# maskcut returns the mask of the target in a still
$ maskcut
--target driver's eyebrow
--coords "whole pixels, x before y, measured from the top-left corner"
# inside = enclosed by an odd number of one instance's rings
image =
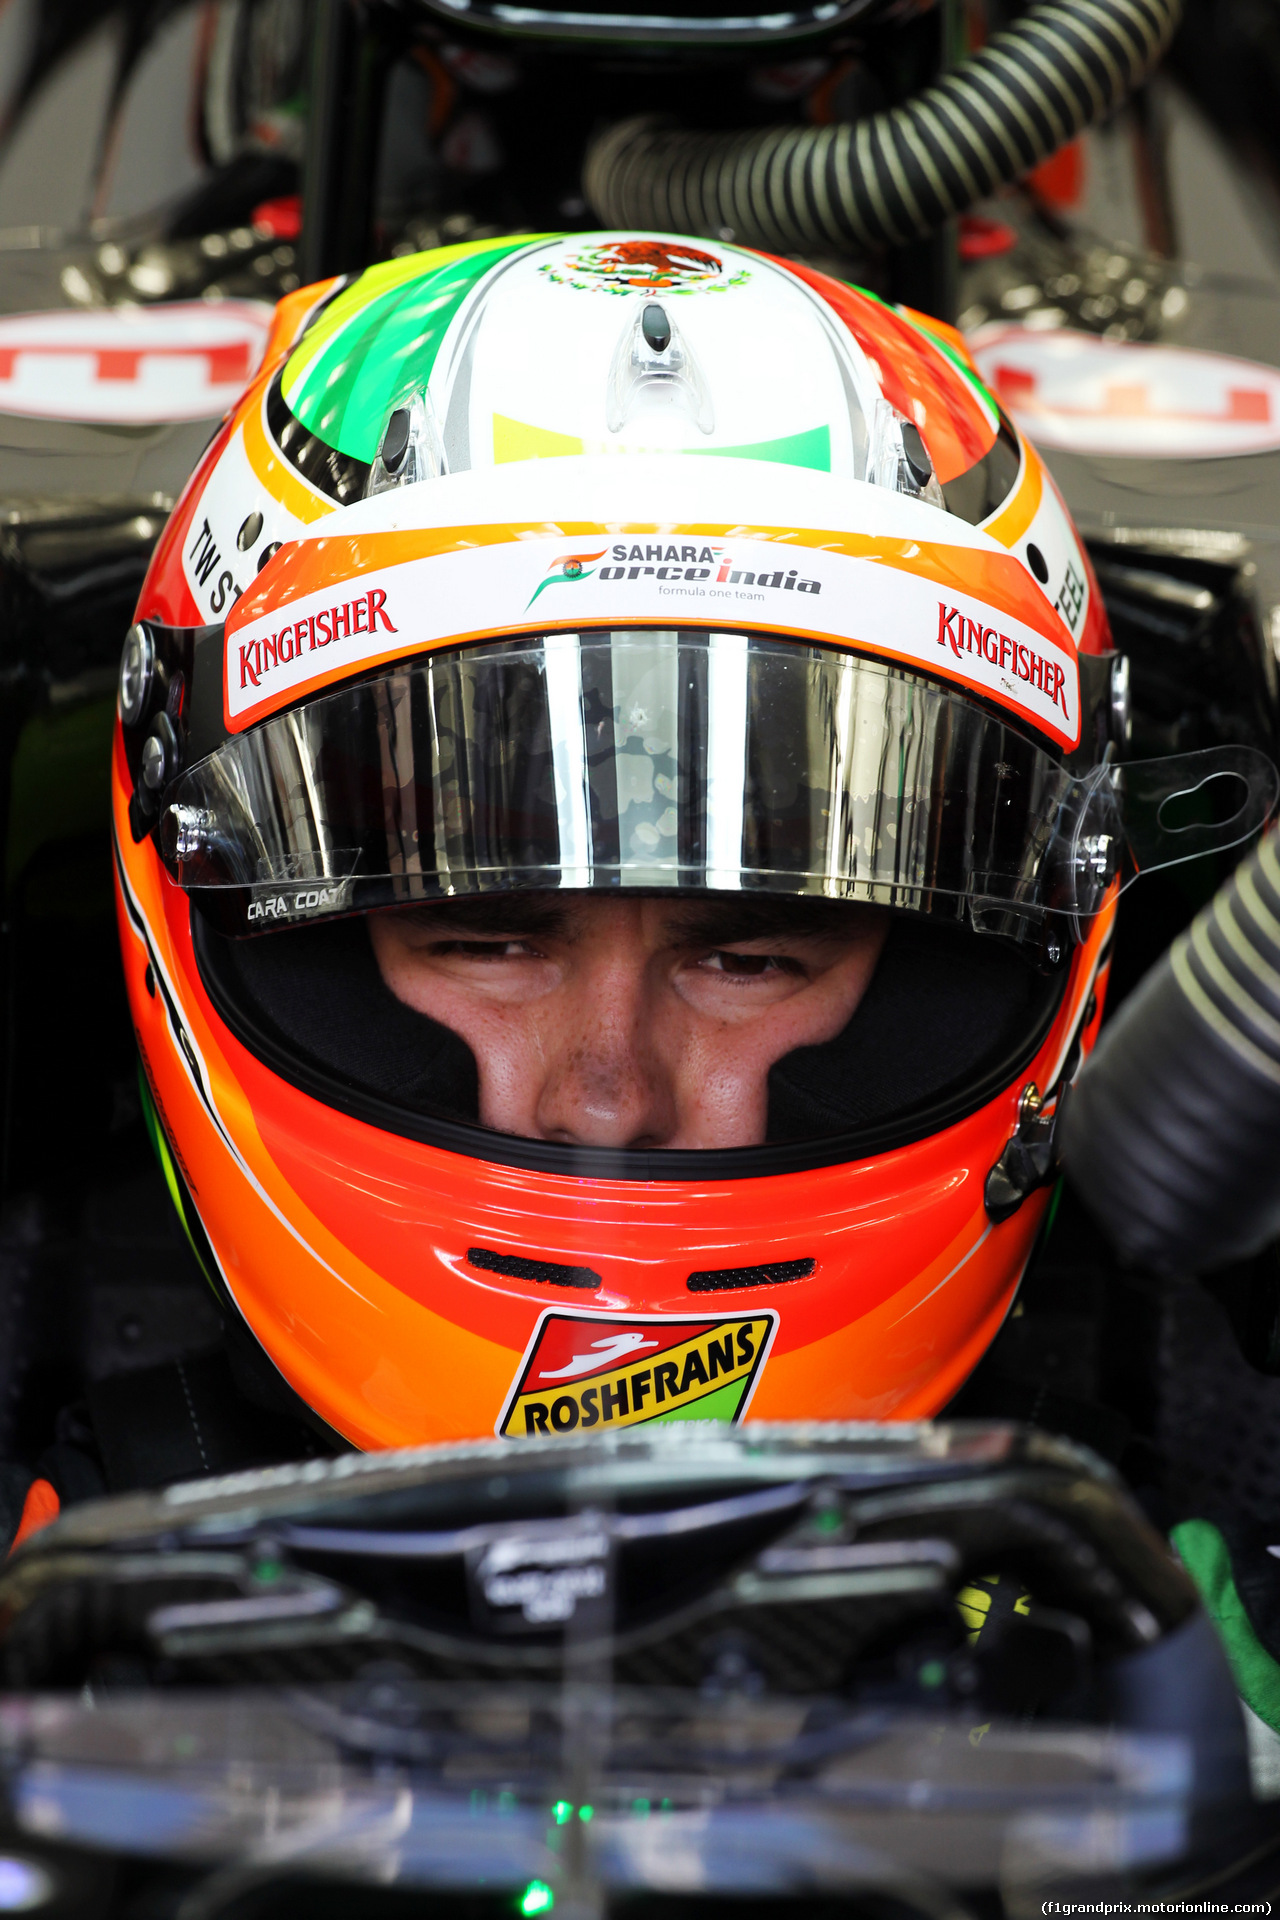
[[[838,904],[801,899],[756,901],[737,899],[685,903],[666,918],[665,934],[673,947],[728,946],[754,940],[792,941],[817,939],[834,941],[853,937],[853,921],[844,919]]]
[[[567,905],[549,897],[527,894],[497,894],[441,902],[400,910],[400,916],[409,924],[444,940],[464,940],[482,936],[509,937],[565,935],[570,932],[573,914]]]

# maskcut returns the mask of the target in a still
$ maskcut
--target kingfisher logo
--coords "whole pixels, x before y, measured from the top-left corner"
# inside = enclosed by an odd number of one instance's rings
[[[387,592],[374,587],[341,604],[335,604],[305,618],[289,621],[272,633],[263,632],[251,640],[239,643],[239,689],[259,689],[265,676],[273,675],[302,655],[304,647],[311,652],[351,639],[358,634],[377,635],[379,618],[386,632],[399,633],[387,612]]]
[[[635,1319],[571,1314],[547,1308],[539,1319],[530,1347],[495,1427],[499,1437],[521,1438],[689,1419],[735,1423],[742,1419],[765,1362],[779,1320],[775,1312],[693,1318],[660,1317]]]
[[[938,647],[949,646],[956,659],[975,654],[1002,673],[1032,686],[1054,706],[1060,708],[1069,725],[1072,718],[1066,702],[1066,668],[1031,645],[1018,642],[995,628],[965,615],[959,608],[940,601],[937,640]]]
[[[535,589],[526,608],[526,612],[547,588],[562,584],[572,584],[592,577],[596,570],[594,563],[602,559],[606,550],[599,550],[593,553],[578,553],[559,556],[548,568],[546,576]]]

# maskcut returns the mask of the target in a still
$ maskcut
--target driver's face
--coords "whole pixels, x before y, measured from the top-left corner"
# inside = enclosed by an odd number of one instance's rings
[[[371,937],[383,980],[400,1001],[450,1028],[468,1043],[478,1063],[481,1123],[491,1128],[539,1140],[620,1148],[730,1148],[764,1143],[769,1067],[789,1051],[834,1039],[851,1018],[874,973],[889,925],[881,910],[727,898],[690,902],[564,893],[496,897],[372,915]]]

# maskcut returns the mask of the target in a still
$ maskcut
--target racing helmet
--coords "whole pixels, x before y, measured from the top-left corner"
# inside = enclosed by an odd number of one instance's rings
[[[330,1430],[360,1448],[694,1419],[925,1417],[952,1398],[1007,1313],[1048,1205],[1052,1118],[1101,1017],[1116,896],[1129,870],[1168,856],[1160,813],[1178,776],[1123,768],[1124,680],[1089,561],[1048,472],[984,390],[953,331],[799,266],[730,246],[626,233],[485,241],[394,260],[282,301],[262,367],[204,455],[158,545],[124,652],[113,770],[116,869],[125,972],[158,1144],[175,1199],[244,1351]],[[473,998],[436,998],[437,966],[553,960],[556,939],[574,951],[555,978],[561,1049],[578,1058],[612,1017],[598,983],[645,939],[665,1012],[660,1065],[679,1092],[665,1121],[593,1126],[523,1097],[543,1029],[499,1058]],[[795,940],[846,966],[817,1023],[796,1018]],[[1245,755],[1239,838],[1270,803]],[[742,982],[753,1007],[750,1044],[719,1010]],[[696,1115],[735,1074],[744,1100],[701,1128]],[[684,1049],[689,981],[711,1008]]]

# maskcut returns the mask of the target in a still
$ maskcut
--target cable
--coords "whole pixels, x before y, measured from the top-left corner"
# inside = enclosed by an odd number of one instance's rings
[[[606,225],[713,235],[767,247],[871,251],[923,237],[1000,186],[1020,177],[1084,129],[1116,108],[1162,56],[1180,17],[1182,0],[1037,0],[1024,17],[937,84],[906,103],[855,123],[821,128],[776,128],[742,133],[708,134],[673,129],[648,116],[622,122],[596,138],[588,150],[583,176],[586,199]]]
[[[1064,1167],[1085,1204],[1123,1255],[1158,1272],[1199,1272],[1251,1254],[1280,1232],[1280,833],[1272,831],[1125,1002],[1081,1074],[1062,1122]]]

